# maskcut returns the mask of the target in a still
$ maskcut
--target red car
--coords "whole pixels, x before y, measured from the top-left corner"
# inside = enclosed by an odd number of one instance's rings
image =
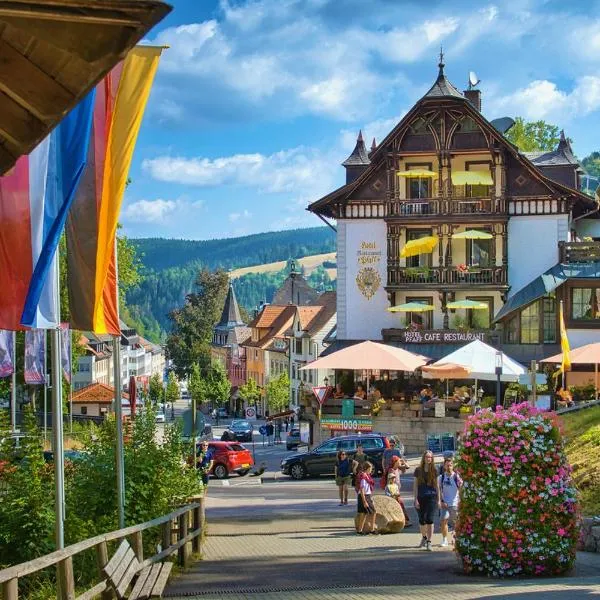
[[[235,442],[215,441],[209,442],[209,451],[212,455],[213,465],[211,473],[218,479],[222,479],[227,478],[233,471],[242,476],[246,475],[254,464],[253,458],[249,450],[239,443]]]

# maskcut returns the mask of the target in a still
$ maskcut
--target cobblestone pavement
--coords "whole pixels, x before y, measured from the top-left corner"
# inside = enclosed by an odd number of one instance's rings
[[[233,487],[212,487],[207,506],[208,534],[203,547],[203,559],[171,581],[165,595],[176,598],[222,598],[226,595],[250,600],[301,599],[440,598],[448,599],[499,598],[523,599],[546,598],[553,600],[584,598],[600,598],[600,555],[583,553],[578,556],[576,568],[569,576],[553,579],[519,580],[493,580],[486,578],[464,576],[452,550],[437,547],[431,553],[417,548],[420,537],[415,527],[397,534],[358,536],[353,530],[354,504],[339,508],[335,499],[335,486],[324,480],[315,482],[281,482]],[[436,533],[433,543],[439,543],[441,537]]]

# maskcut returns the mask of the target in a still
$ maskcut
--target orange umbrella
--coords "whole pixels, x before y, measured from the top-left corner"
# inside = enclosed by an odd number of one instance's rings
[[[585,345],[571,350],[569,354],[571,364],[594,364],[595,373],[594,376],[595,396],[598,400],[598,364],[600,364],[600,342]],[[539,362],[552,363],[562,363],[562,353],[561,353],[545,359]]]

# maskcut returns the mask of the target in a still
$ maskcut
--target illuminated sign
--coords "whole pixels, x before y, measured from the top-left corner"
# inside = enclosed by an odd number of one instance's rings
[[[323,417],[321,420],[321,427],[325,429],[332,430],[352,431],[361,432],[370,432],[373,430],[372,419],[369,417],[354,417],[349,419],[333,417]]]

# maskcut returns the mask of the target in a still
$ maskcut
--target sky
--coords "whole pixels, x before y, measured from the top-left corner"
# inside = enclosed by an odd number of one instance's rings
[[[580,159],[600,147],[600,17],[600,0],[513,0],[509,2],[412,0],[172,0],[173,11],[147,36],[145,43],[166,45],[139,136],[120,220],[127,236],[211,239],[323,224],[305,207],[344,183],[345,173],[340,164],[352,151],[360,128],[369,146],[374,136],[379,142],[436,80],[440,45],[444,50],[447,77],[460,89],[465,89],[470,70],[481,80],[482,112],[489,119],[505,116],[543,119],[564,129]]]

